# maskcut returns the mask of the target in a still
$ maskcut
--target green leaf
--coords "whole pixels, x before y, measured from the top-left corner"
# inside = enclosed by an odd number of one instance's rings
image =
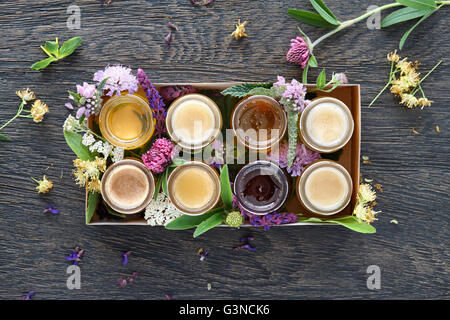
[[[345,217],[338,218],[331,220],[334,222],[350,229],[357,232],[364,233],[376,233],[376,229],[372,226],[371,225],[364,222],[360,223],[356,217],[354,216],[347,216]]]
[[[89,223],[93,216],[97,207],[97,206],[99,199],[99,194],[96,192],[90,192],[88,196],[88,203],[86,215],[86,224],[90,224]]]
[[[181,158],[174,158],[171,164],[170,163],[170,167],[176,167],[182,165],[186,162],[186,160]]]
[[[320,0],[310,0],[311,3],[318,13],[328,22],[333,25],[337,25],[341,24],[339,22],[329,8]]]
[[[157,180],[157,182],[155,188],[155,193],[153,199],[156,200],[158,195],[160,192],[163,178],[163,174],[161,174],[161,175]]]
[[[233,198],[230,181],[229,178],[228,167],[226,163],[222,168],[220,174],[221,197],[223,203],[226,209],[231,210],[233,207],[232,202]]]
[[[109,78],[110,77],[107,77],[105,78],[101,81],[97,87],[97,91],[99,92],[103,92],[103,89],[106,83]]]
[[[183,215],[175,219],[166,225],[165,228],[169,230],[184,230],[192,228],[197,226],[202,222],[212,216],[218,213],[226,213],[224,209],[222,208],[217,208],[200,215],[197,216]]]
[[[358,219],[354,215],[337,218],[324,218],[310,217],[312,218],[304,217],[299,217],[298,222],[306,223],[329,224],[338,224],[357,232],[364,233],[375,233],[376,229],[372,226],[364,222],[359,223]]]
[[[165,195],[168,196],[168,184],[167,182],[169,169],[168,167],[164,172],[162,178],[162,190]]]
[[[126,215],[118,212],[112,209],[112,208],[105,204],[105,206],[109,214],[122,218],[126,218]]]
[[[432,9],[436,8],[436,4],[434,0],[395,0],[399,3],[405,6],[418,9]]]
[[[330,23],[321,16],[318,14],[309,11],[293,9],[288,9],[288,15],[298,20],[306,23],[312,25],[322,27],[332,27],[336,25]]]
[[[0,141],[11,141],[10,138],[2,134],[0,134]]]
[[[318,89],[323,89],[326,83],[326,74],[325,69],[324,67],[318,76],[316,81],[316,85]]]
[[[421,17],[428,13],[434,9],[418,9],[409,7],[405,7],[397,10],[393,12],[383,19],[381,23],[381,27],[383,28],[402,22],[414,19],[420,17]]]
[[[64,130],[64,136],[66,141],[68,145],[72,150],[80,159],[85,161],[89,160],[91,161],[95,159],[94,155],[91,153],[88,147],[82,144],[82,136],[77,133]]]
[[[421,23],[427,18],[434,12],[437,10],[433,10],[426,14],[403,35],[400,41],[399,46],[400,51],[403,47],[406,40],[413,30]]]
[[[56,58],[58,58],[58,53],[59,48],[57,42],[53,41],[46,41],[44,47],[46,53],[52,55]]]
[[[240,98],[248,96],[250,91],[255,88],[261,87],[264,88],[270,88],[272,85],[272,83],[243,83],[245,84],[241,84],[230,87],[226,89],[221,92],[222,95],[228,95],[236,97],[240,97]]]
[[[59,54],[59,58],[61,59],[72,54],[78,46],[80,46],[82,42],[82,39],[79,37],[74,37],[64,42],[60,49]]]
[[[200,223],[194,232],[193,237],[195,238],[209,230],[221,224],[225,218],[226,212],[224,211],[225,212],[217,213]]]
[[[30,68],[34,70],[39,70],[45,68],[50,64],[57,60],[53,57],[49,57],[49,58],[39,61],[33,64]]]
[[[318,65],[317,61],[314,55],[312,54],[310,54],[310,57],[308,61],[308,65],[311,67],[317,67]]]
[[[255,88],[249,91],[248,95],[262,95],[272,97],[274,97],[274,92],[273,88],[267,89],[268,88],[257,87],[259,88]]]

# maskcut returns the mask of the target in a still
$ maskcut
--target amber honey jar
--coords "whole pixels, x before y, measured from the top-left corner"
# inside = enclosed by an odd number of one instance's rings
[[[237,138],[238,142],[253,151],[267,151],[278,143],[283,137],[286,131],[287,125],[287,121],[286,114],[282,106],[274,99],[266,96],[258,95],[254,95],[240,101],[236,106],[231,117],[231,126],[234,134]]]

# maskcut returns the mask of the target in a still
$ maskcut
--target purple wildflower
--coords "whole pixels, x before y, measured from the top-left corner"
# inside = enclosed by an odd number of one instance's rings
[[[80,261],[84,253],[84,250],[80,249],[79,247],[75,247],[73,251],[70,255],[65,257],[66,260],[71,261],[72,261],[72,264],[77,265],[79,261]]]
[[[128,262],[128,258],[131,253],[131,251],[126,251],[128,252],[123,252],[121,255],[122,261],[122,265],[126,265]]]
[[[146,93],[147,98],[150,106],[153,112],[153,115],[156,121],[155,130],[155,137],[160,138],[166,133],[165,120],[166,114],[165,105],[161,96],[155,86],[151,82],[145,73],[142,69],[138,69],[137,73],[137,77],[139,84]]]
[[[298,141],[295,152],[295,157],[292,166],[288,168],[287,162],[287,158],[288,150],[289,146],[287,141],[283,141],[277,148],[271,150],[267,155],[267,159],[276,163],[282,168],[286,168],[288,172],[294,177],[299,176],[306,166],[312,162],[321,158],[320,153],[311,150],[304,145]]]
[[[103,70],[97,71],[94,75],[93,80],[99,83],[106,78],[108,78],[105,83],[104,90],[109,91],[105,94],[112,97],[115,93],[118,97],[122,91],[126,90],[131,94],[135,93],[138,89],[138,82],[137,78],[133,75],[131,69],[120,65],[113,66],[108,66]]]
[[[348,82],[348,80],[345,74],[346,73],[337,73],[333,75],[333,80],[334,80],[342,84],[347,84]]]
[[[290,83],[285,83],[286,89],[285,91],[282,95],[283,98],[291,100],[293,103],[294,110],[293,111],[299,112],[303,111],[303,110],[310,102],[309,100],[305,100],[305,96],[307,91],[307,87],[297,81],[296,79],[292,79]]]
[[[310,52],[307,44],[302,37],[298,36],[294,39],[291,39],[291,47],[287,53],[286,56],[287,61],[293,63],[301,65],[302,68],[305,68],[309,60],[310,54]]]
[[[278,81],[273,84],[274,87],[279,87],[285,85],[286,85],[286,83],[285,78],[281,76],[277,76]]]
[[[160,88],[160,93],[162,97],[166,102],[170,102],[183,95],[195,92],[198,91],[193,87],[188,85],[186,86],[172,86],[164,87]]]
[[[96,87],[95,85],[89,85],[88,83],[84,82],[83,85],[84,86],[76,85],[77,91],[77,93],[86,98],[87,99],[91,98],[93,97],[95,93]]]
[[[152,146],[146,153],[142,155],[142,159],[144,163],[152,172],[157,174],[163,172],[172,161],[175,156],[178,152],[178,149],[173,145],[171,141],[165,138],[160,138],[155,140]]]
[[[298,221],[298,216],[293,213],[279,213],[275,212],[271,214],[267,214],[263,216],[259,215],[247,214],[250,222],[253,226],[263,226],[266,231],[270,229],[271,226],[285,224],[294,223]]]
[[[205,160],[207,163],[216,168],[219,169],[223,166],[224,162],[224,157],[223,159],[224,154],[223,143],[221,140],[217,139],[213,141],[209,147],[211,150],[211,156]]]
[[[43,212],[46,213],[58,214],[60,212],[57,208],[56,210],[53,206],[46,206]]]
[[[35,293],[35,291],[29,291],[26,296],[24,296],[23,295],[22,300],[31,300],[31,295],[32,297]]]

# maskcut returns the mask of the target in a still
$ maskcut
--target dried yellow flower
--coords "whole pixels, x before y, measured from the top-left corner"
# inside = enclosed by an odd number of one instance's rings
[[[421,134],[416,130],[413,128],[412,127],[412,132],[417,135]]]
[[[358,193],[358,198],[363,204],[371,202],[375,200],[376,198],[376,194],[375,192],[369,184],[362,184],[359,186]]]
[[[364,206],[362,203],[358,203],[355,208],[354,210],[354,214],[360,223],[363,221],[369,224],[375,220],[375,214],[378,213],[374,211],[369,207]]]
[[[48,106],[40,100],[36,100],[33,104],[32,108],[31,109],[31,114],[33,118],[33,121],[37,123],[42,121],[44,117],[44,116],[49,110]]]
[[[418,99],[418,103],[417,105],[423,108],[424,107],[428,107],[432,105],[430,104],[434,101],[429,100],[426,98],[420,98]]]
[[[36,99],[34,91],[33,93],[28,87],[27,89],[23,89],[20,91],[16,91],[16,93],[24,102],[26,105],[26,102],[31,101]]]
[[[400,60],[400,56],[397,54],[397,50],[393,51],[395,52],[390,52],[387,56],[387,60],[393,62],[398,62]]]
[[[399,69],[400,69],[402,75],[407,74],[413,71],[415,71],[415,68],[418,66],[415,64],[410,63],[412,62],[407,61],[407,58],[405,58],[396,63],[396,67]]]
[[[39,180],[39,181],[33,178],[32,179],[39,185],[35,188],[38,190],[38,193],[45,193],[49,192],[52,188],[53,187],[53,183],[52,181],[47,179],[45,175],[44,175],[42,180]]]
[[[440,133],[440,129],[438,125],[436,125],[435,128],[437,133]]]
[[[412,108],[418,105],[418,100],[414,95],[405,93],[401,93],[403,94],[400,94],[401,99],[400,104],[402,104],[408,107],[408,108]]]
[[[398,221],[396,219],[392,219],[390,222],[390,223],[398,225]]]
[[[82,187],[86,186],[89,191],[93,191],[100,192],[101,188],[101,184],[100,177],[101,173],[106,170],[106,160],[100,157],[96,157],[94,161],[86,161],[79,159],[74,159],[73,163],[76,169],[73,173],[75,177],[76,183]]]
[[[246,21],[241,24],[240,20],[239,18],[237,25],[236,23],[236,28],[234,32],[231,35],[232,38],[234,36],[236,40],[238,40],[243,37],[247,37],[247,35],[245,32],[245,26],[247,25],[247,21]]]

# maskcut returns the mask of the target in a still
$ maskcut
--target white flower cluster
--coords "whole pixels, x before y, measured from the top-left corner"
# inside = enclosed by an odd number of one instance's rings
[[[111,144],[107,142],[104,142],[100,140],[96,140],[93,135],[89,131],[83,135],[82,144],[88,147],[91,152],[97,151],[98,153],[102,154],[105,159],[106,160],[110,155],[113,162],[117,162],[123,159],[124,155],[124,149],[120,147],[115,147]]]
[[[84,119],[80,125],[80,121],[71,115],[69,115],[66,119],[63,125],[63,130],[66,131],[73,132],[77,132],[86,130],[87,126],[88,126],[87,121],[87,119]]]
[[[173,220],[181,216],[183,214],[177,210],[175,206],[171,203],[167,196],[163,193],[159,193],[156,200],[152,200],[150,204],[147,207],[145,213],[145,218],[148,224],[152,226],[164,226]]]

